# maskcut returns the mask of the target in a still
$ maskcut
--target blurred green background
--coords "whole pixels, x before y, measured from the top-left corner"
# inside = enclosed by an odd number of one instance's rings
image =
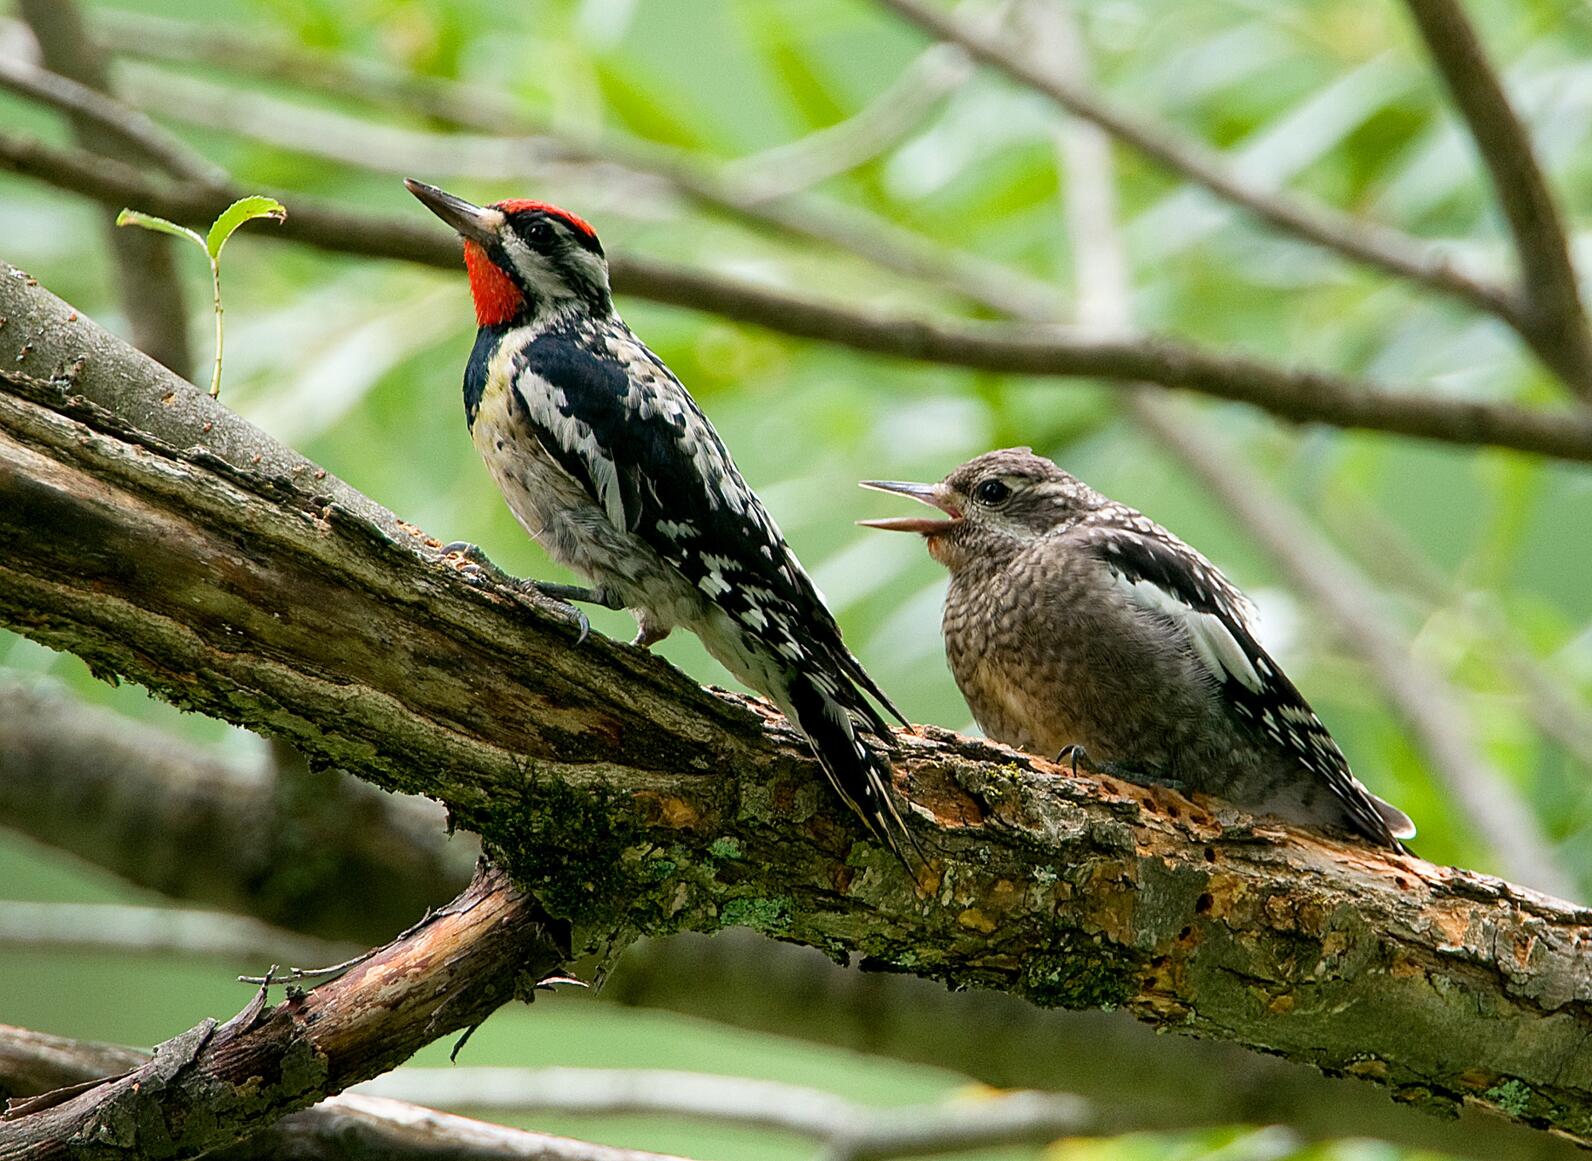
[[[934,479],[993,446],[1027,444],[1168,526],[1213,558],[1261,607],[1263,637],[1336,735],[1362,780],[1417,818],[1423,857],[1499,872],[1489,837],[1466,819],[1361,662],[1216,500],[1125,413],[1113,388],[893,362],[624,298],[623,314],[693,391],[832,604],[856,653],[913,720],[971,728],[943,662],[937,624],[944,577],[915,540],[855,529],[852,520],[899,510],[854,486],[860,478]],[[1289,428],[1242,406],[1202,402],[1190,413],[1368,574],[1401,644],[1425,672],[1451,685],[1475,746],[1540,825],[1555,861],[1584,890],[1592,880],[1587,754],[1572,742],[1592,721],[1592,474],[1580,466],[1365,433]],[[478,3],[393,0],[152,0],[83,9],[95,23],[132,14],[353,57],[401,73],[467,82],[513,96],[530,118],[569,138],[657,142],[708,164],[746,158],[741,175],[784,174],[788,161],[758,156],[866,109],[927,46],[920,33],[864,0],[707,0]],[[1500,216],[1401,6],[1391,2],[1110,0],[1077,6],[1099,86],[1124,104],[1228,151],[1255,181],[1281,183],[1432,240],[1484,271],[1506,276],[1513,262]],[[458,382],[474,328],[463,275],[280,245],[258,224],[235,237],[223,263],[229,339],[222,401],[436,537],[473,541],[514,574],[558,575],[511,519],[467,441]],[[1562,392],[1500,322],[1261,228],[1129,151],[1115,151],[1137,324],[1217,347],[1476,398],[1550,402]],[[938,100],[874,157],[819,184],[816,195],[1055,286],[1065,321],[1073,277],[1054,134],[1061,116],[1041,99],[983,70]],[[951,291],[888,272],[840,248],[780,237],[607,166],[552,162],[518,180],[429,167],[416,175],[482,201],[534,194],[587,216],[612,251],[652,255],[871,308],[985,314]],[[243,58],[230,63],[120,61],[119,74],[169,127],[254,190],[311,195],[430,224],[382,160],[380,142],[339,162],[308,119],[335,112],[422,132],[442,131],[433,118],[267,78]],[[955,1076],[562,996],[495,1016],[466,1050],[467,1063],[658,1065],[791,1079],[882,1104],[928,1099],[964,1083]],[[0,949],[0,1022],[147,1045],[245,1001],[231,964]],[[1468,5],[1521,108],[1584,256],[1592,251],[1592,9],[1573,0]],[[0,175],[0,254],[103,323],[123,330],[98,208],[35,183]],[[86,699],[250,759],[259,741],[92,680],[81,662],[0,633],[0,676],[63,683]],[[703,1158],[805,1156],[804,1144],[691,1124],[539,1120],[539,1125]],[[133,893],[87,868],[0,830],[0,895],[13,899],[115,900]],[[1057,1146],[1057,1158],[1215,1157],[1226,1136]],[[239,114],[182,93],[195,79],[292,101],[305,114],[222,127]],[[198,361],[209,359],[208,275],[197,253],[180,252]],[[56,115],[0,95],[0,121],[52,140],[68,139]],[[701,681],[729,681],[688,635],[675,634],[659,650]],[[1566,702],[1557,732],[1533,717],[1533,681],[1547,682]],[[1298,1156],[1391,1157],[1381,1146],[1341,1145]],[[597,610],[594,628],[628,639],[631,618]]]

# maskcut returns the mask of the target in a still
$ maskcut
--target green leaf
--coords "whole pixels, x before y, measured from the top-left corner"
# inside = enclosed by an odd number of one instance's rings
[[[124,208],[117,216],[115,223],[118,227],[133,225],[153,231],[189,239],[203,249],[206,245],[204,240],[197,232],[160,217]]]
[[[217,260],[225,243],[236,230],[248,221],[266,217],[280,222],[286,218],[286,208],[274,198],[256,195],[242,198],[234,202],[215,220],[204,243],[206,249],[212,260]]]

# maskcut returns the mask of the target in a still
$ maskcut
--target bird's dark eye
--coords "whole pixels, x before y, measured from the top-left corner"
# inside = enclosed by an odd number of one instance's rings
[[[982,482],[975,487],[973,494],[973,498],[980,503],[987,506],[997,506],[1006,501],[1011,495],[1011,489],[1007,484],[998,479],[990,479]]]
[[[546,220],[531,222],[523,228],[522,233],[529,243],[539,246],[545,245],[552,241],[554,234],[552,226]]]

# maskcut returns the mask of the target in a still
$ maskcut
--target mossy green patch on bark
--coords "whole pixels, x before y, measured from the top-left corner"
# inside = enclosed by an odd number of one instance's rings
[[[791,923],[792,901],[784,897],[767,898],[739,898],[728,900],[720,909],[719,918],[722,927],[747,927],[766,935],[777,936],[788,931]]]

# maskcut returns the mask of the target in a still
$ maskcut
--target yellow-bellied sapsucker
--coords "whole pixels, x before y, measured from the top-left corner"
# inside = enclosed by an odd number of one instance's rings
[[[558,561],[592,581],[592,588],[529,582],[550,597],[636,611],[639,645],[651,646],[679,625],[697,634],[709,652],[743,683],[770,698],[806,736],[835,790],[891,846],[904,828],[891,796],[888,727],[868,695],[898,719],[900,715],[846,647],[832,615],[711,425],[678,379],[629,329],[613,309],[605,253],[592,227],[576,215],[535,200],[505,200],[484,208],[412,179],[405,184],[424,205],[461,235],[479,327],[464,377],[464,404],[474,443],[520,524]]]
[[[951,572],[942,624],[949,665],[981,729],[998,741],[1044,755],[1085,755],[1098,768],[1131,780],[1178,784],[1228,799],[1248,809],[1309,825],[1343,828],[1396,851],[1416,830],[1405,813],[1370,793],[1352,774],[1343,753],[1298,690],[1255,639],[1250,604],[1204,556],[1138,512],[1113,501],[1026,448],[993,451],[963,464],[938,484],[869,481],[863,486],[909,496],[943,510],[945,518],[898,518],[862,522],[872,527],[923,534],[930,554]]]

